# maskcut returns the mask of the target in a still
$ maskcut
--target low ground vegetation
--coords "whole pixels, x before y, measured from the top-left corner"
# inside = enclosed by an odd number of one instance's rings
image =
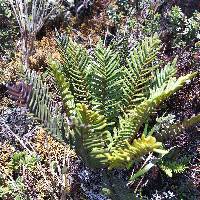
[[[37,0],[29,1],[8,1],[0,0],[0,76],[0,199],[6,200],[33,199],[81,200],[86,199],[90,200],[175,199],[192,200],[200,198],[199,189],[199,161],[200,95],[199,91],[200,85],[199,73],[200,69],[200,4],[189,0],[179,1],[166,1],[162,0],[150,1],[141,0],[137,1],[106,0],[62,1]]]

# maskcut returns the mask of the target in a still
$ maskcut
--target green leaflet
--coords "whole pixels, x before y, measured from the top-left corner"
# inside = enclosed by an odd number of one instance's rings
[[[151,163],[148,164],[143,167],[143,168],[138,171],[133,175],[130,177],[130,181],[134,181],[148,172],[151,168],[155,166],[155,164]]]

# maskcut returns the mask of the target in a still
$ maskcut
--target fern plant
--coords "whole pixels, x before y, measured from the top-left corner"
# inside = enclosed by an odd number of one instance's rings
[[[35,113],[37,117],[43,121],[45,125],[55,137],[65,141],[70,140],[72,145],[74,145],[77,152],[88,166],[98,168],[105,166],[109,168],[127,168],[132,163],[150,152],[155,152],[163,154],[163,145],[156,140],[157,135],[146,134],[141,135],[140,132],[144,124],[148,122],[149,117],[155,112],[159,105],[184,85],[187,81],[192,79],[197,73],[193,73],[177,78],[175,77],[176,69],[176,58],[172,63],[168,63],[162,70],[155,63],[160,46],[159,36],[155,35],[141,42],[136,49],[130,52],[130,56],[127,60],[127,68],[120,65],[120,59],[117,53],[115,53],[109,48],[105,48],[102,43],[99,43],[93,53],[89,55],[85,49],[68,38],[59,36],[57,41],[63,58],[63,62],[50,61],[51,71],[58,86],[63,103],[65,114],[61,114],[59,109],[52,105],[52,102],[48,94],[47,86],[43,87],[41,79],[29,77],[35,77],[29,73],[27,75],[33,88],[28,102],[31,112]],[[199,116],[196,116],[191,119],[164,129],[163,131],[175,130],[180,127],[192,125],[199,121]]]
[[[162,144],[156,141],[155,136],[142,135],[138,139],[138,134],[143,125],[147,122],[150,116],[156,111],[157,107],[196,75],[195,72],[179,78],[175,78],[176,68],[176,58],[172,63],[168,63],[163,69],[159,69],[159,66],[155,64],[160,47],[160,41],[157,34],[141,42],[136,49],[130,52],[130,56],[127,60],[127,68],[120,65],[119,55],[108,48],[103,47],[102,43],[99,43],[93,53],[89,55],[85,49],[79,45],[66,38],[59,37],[58,42],[63,58],[63,64],[54,62],[51,62],[52,71],[61,93],[66,110],[71,110],[71,112],[67,112],[67,116],[73,125],[71,129],[77,153],[90,166],[100,167],[105,166],[109,168],[120,168],[129,167],[128,163],[136,160],[149,152],[158,152],[162,154]],[[78,87],[77,88],[77,84],[82,84]],[[75,98],[68,98],[72,96]]]
[[[163,143],[159,142],[156,135],[152,131],[141,134],[144,124],[148,123],[149,118],[155,113],[160,104],[181,88],[197,74],[193,73],[177,78],[175,77],[176,71],[176,59],[161,69],[156,64],[157,57],[160,47],[160,41],[157,34],[149,38],[146,38],[138,45],[136,49],[130,52],[130,56],[127,59],[127,67],[120,65],[120,59],[117,53],[113,52],[109,47],[105,48],[102,43],[98,44],[94,51],[90,55],[83,47],[64,37],[59,36],[57,41],[63,58],[62,62],[54,61],[50,61],[51,72],[56,82],[63,101],[63,106],[65,111],[65,115],[61,115],[58,109],[55,116],[51,116],[52,110],[52,106],[48,96],[48,90],[41,86],[42,82],[38,79],[32,79],[33,90],[28,104],[31,110],[42,120],[53,135],[64,141],[68,140],[82,159],[86,165],[92,168],[100,168],[105,167],[109,169],[124,168],[129,168],[134,162],[139,160],[144,156],[151,152],[162,156],[168,152],[164,150]],[[175,129],[180,126],[185,128],[198,122],[200,116],[195,116],[189,120],[185,120],[183,123],[171,125],[167,130]],[[182,131],[179,129],[176,133]]]

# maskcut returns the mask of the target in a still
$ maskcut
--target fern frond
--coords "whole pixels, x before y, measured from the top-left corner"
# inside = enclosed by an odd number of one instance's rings
[[[106,48],[100,43],[99,43],[96,48],[94,54],[91,58],[90,67],[91,67],[90,80],[90,89],[92,97],[93,102],[93,110],[95,110],[104,115],[107,117],[108,121],[116,121],[116,119],[119,113],[120,109],[120,104],[122,96],[122,74],[120,66],[120,62],[118,54],[113,52],[110,48]]]
[[[192,73],[184,76],[182,76],[177,79],[174,77],[170,79],[160,87],[158,88],[156,88],[150,89],[150,99],[154,100],[156,104],[159,104],[177,91],[181,88],[189,81],[198,74],[196,73]]]
[[[172,137],[173,136],[175,136],[181,133],[188,128],[189,128],[194,125],[198,123],[200,123],[200,114],[193,116],[189,119],[185,119],[181,122],[174,122],[171,124],[162,124],[159,130],[157,130],[157,132],[156,136],[161,140],[165,140]]]
[[[54,137],[62,141],[68,141],[67,128],[68,130],[67,125],[65,121],[64,120],[64,114],[62,114],[62,112],[61,107],[56,104],[52,99],[48,90],[48,86],[42,82],[40,76],[36,74],[36,72],[27,69],[26,74],[26,79],[28,83],[32,85],[32,89],[31,94],[29,99],[27,99],[27,105],[31,113],[33,113],[35,117],[37,117],[52,134]]]
[[[185,83],[196,75],[196,73],[192,73],[194,74],[189,74],[185,76],[183,76],[177,79],[178,80],[174,79],[169,80],[167,84],[164,84],[161,88],[157,88],[155,91],[151,90],[151,95],[149,99],[145,100],[137,106],[127,114],[126,114],[124,118],[120,119],[120,124],[118,132],[118,134],[114,137],[113,142],[113,146],[120,147],[120,146],[124,146],[124,141],[126,140],[131,141],[135,137],[139,130],[141,126],[145,123],[148,118],[162,102],[168,98],[179,89],[184,86]]]
[[[154,62],[156,58],[160,48],[160,41],[157,35],[152,36],[154,37],[145,38],[137,47],[137,48],[132,51],[131,50],[130,56],[127,60],[128,65],[126,70],[125,71],[123,79],[124,79],[124,84],[123,91],[124,89],[123,106],[122,110],[128,110],[132,109],[141,102],[148,96],[148,89],[150,81],[152,78],[153,73],[157,67],[158,66],[152,66],[153,60]]]
[[[158,88],[160,88],[161,87],[168,82],[171,78],[175,76],[177,69],[176,71],[177,56],[172,62],[172,63],[169,62],[164,68],[159,70],[159,69],[156,70],[155,77],[152,83],[153,86],[152,86],[155,91],[157,87]]]
[[[66,113],[68,117],[72,116],[75,108],[74,97],[71,93],[70,89],[69,91],[70,86],[69,82],[66,80],[63,74],[60,70],[59,65],[59,63],[55,61],[51,61],[50,63],[51,71],[52,72],[57,84],[63,103],[65,110]]]
[[[111,142],[111,136],[109,132],[107,129],[108,125],[105,117],[94,111],[88,109],[86,105],[82,104],[77,104],[76,112],[77,114],[75,120],[74,134],[75,148],[76,152],[81,156],[83,160],[86,164],[87,165],[91,167],[98,168],[107,163],[107,160],[104,154],[106,145]]]
[[[89,59],[87,51],[82,47],[68,38],[64,37],[57,39],[57,41],[58,45],[60,49],[60,50],[64,63],[61,67],[61,69],[65,76],[65,79],[69,81],[70,86],[70,90],[75,99],[75,103],[84,103],[88,105],[90,104],[90,96],[88,88],[87,75],[87,68]]]
[[[137,139],[134,139],[133,143],[131,145],[126,139],[125,144],[126,144],[124,147],[115,149],[115,150],[110,153],[105,154],[108,158],[109,167],[110,169],[115,168],[128,168],[130,165],[132,163],[143,156],[150,152],[151,152],[155,151],[161,147],[161,143],[156,141],[156,138],[151,136],[145,137],[143,134],[142,137]]]
[[[175,174],[179,173],[182,173],[188,168],[187,163],[185,159],[182,159],[178,161],[162,161],[159,165],[160,169],[164,172],[170,177],[172,177],[174,172]]]
[[[145,100],[137,106],[122,118],[120,118],[119,122],[119,126],[118,133],[113,139],[113,146],[120,147],[124,146],[126,144],[124,143],[127,139],[129,141],[134,138],[138,132],[140,128],[149,117],[152,112],[153,112],[154,106],[153,102],[150,100]]]
[[[56,35],[55,40],[58,47],[59,52],[64,60],[65,58],[65,57],[67,54],[67,46],[69,42],[69,37],[66,37],[68,36],[64,33],[60,33],[57,31],[56,30]]]

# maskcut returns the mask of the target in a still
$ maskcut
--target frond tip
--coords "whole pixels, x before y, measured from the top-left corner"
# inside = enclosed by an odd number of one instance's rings
[[[130,165],[130,163],[132,163],[136,160],[140,158],[150,152],[159,152],[159,148],[163,145],[162,144],[161,142],[157,142],[155,137],[149,136],[145,137],[145,135],[142,135],[142,137],[137,139],[134,139],[133,143],[131,145],[127,140],[126,142],[126,146],[122,148],[118,148],[114,150],[111,154],[106,154],[106,155],[108,158],[109,167],[110,169],[115,168],[124,168],[124,167],[128,168]]]
[[[122,95],[122,69],[120,66],[120,59],[118,53],[114,53],[110,48],[105,48],[102,43],[99,43],[95,49],[94,56],[91,56],[90,67],[91,70],[90,75],[90,90],[92,97],[92,106],[93,110],[97,111],[102,114],[106,116],[109,122],[113,122],[119,116],[120,106]]]
[[[155,35],[151,37],[146,37],[134,50],[130,52],[130,55],[127,60],[127,67],[123,70],[125,71],[123,79],[123,89],[124,93],[123,100],[123,104],[122,108],[124,111],[132,109],[146,98],[148,97],[148,91],[149,85],[151,81],[153,72],[158,68],[158,65],[154,65],[153,63],[157,60],[157,56],[161,47],[160,42],[161,42],[158,37],[159,36]]]

